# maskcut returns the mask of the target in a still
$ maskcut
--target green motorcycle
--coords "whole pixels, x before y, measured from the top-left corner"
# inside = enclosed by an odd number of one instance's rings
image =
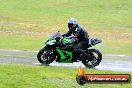
[[[84,55],[82,54],[80,54],[76,52],[74,52],[73,47],[78,43],[77,39],[78,40],[75,36],[65,37],[62,36],[60,32],[56,32],[50,37],[49,37],[45,44],[45,46],[38,52],[37,57],[38,61],[42,64],[47,65],[53,62],[54,61],[64,63],[70,63],[77,62],[81,61],[86,67],[91,68],[96,66],[100,63],[102,59],[102,54],[98,51],[100,50],[94,49],[90,49],[91,46],[92,48],[92,46],[102,42],[102,41],[96,38],[93,38],[89,39],[89,44],[83,48],[84,50],[88,55],[88,57],[84,57]]]

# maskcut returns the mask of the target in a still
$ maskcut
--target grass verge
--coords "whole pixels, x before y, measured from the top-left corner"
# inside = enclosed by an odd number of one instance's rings
[[[81,88],[105,88],[107,85],[107,88],[130,88],[132,87],[132,83],[126,84],[87,84],[83,86],[81,86],[77,84],[75,79],[76,75],[78,72],[78,68],[73,68],[59,67],[55,67],[49,66],[51,67],[45,66],[38,66],[20,65],[13,65],[8,64],[8,65],[1,64],[0,67],[0,88]],[[126,73],[131,75],[132,77],[132,73],[130,72],[118,72],[108,71],[89,69],[85,69],[87,73],[100,74],[122,74]]]

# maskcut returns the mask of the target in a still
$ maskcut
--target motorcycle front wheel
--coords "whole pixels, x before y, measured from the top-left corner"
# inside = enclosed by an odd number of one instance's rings
[[[43,48],[38,52],[37,57],[38,61],[42,64],[47,65],[53,62],[55,58],[54,58],[53,54],[53,50],[50,50]]]

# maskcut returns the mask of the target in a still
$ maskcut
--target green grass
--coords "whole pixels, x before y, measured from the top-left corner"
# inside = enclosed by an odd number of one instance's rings
[[[68,30],[67,27],[67,20],[72,17],[76,17],[80,24],[84,26],[92,37],[98,37],[102,39],[103,40],[103,44],[102,45],[99,49],[100,49],[106,54],[132,54],[131,52],[132,36],[132,20],[131,22],[132,14],[132,4],[131,6],[132,1],[130,0],[113,0],[108,2],[108,0],[76,0],[54,0],[4,0],[0,0],[0,48],[2,49],[6,49],[37,50],[41,47],[42,47],[43,40],[56,31],[61,30],[59,31],[65,32]]]
[[[79,87],[86,88],[105,88],[107,85],[107,88],[131,88],[132,86],[132,84],[131,83],[127,84],[87,84],[83,86],[81,86],[77,84],[75,79],[78,72],[78,68],[74,68],[58,67],[37,66],[19,65],[6,65],[2,64],[4,65],[0,65],[0,88],[63,88],[81,88]],[[129,72],[114,72],[110,71],[96,70],[85,69],[86,71],[86,73],[101,74],[125,74]],[[132,73],[128,73],[131,75],[132,77]]]
[[[126,42],[122,43],[122,41],[115,41],[111,40],[107,41],[108,40],[104,41],[103,40],[102,44],[98,45],[92,48],[95,48],[99,50],[104,54],[123,54],[121,55],[127,54],[128,55],[132,55],[132,48],[131,50],[132,46],[132,43]]]
[[[3,38],[0,38],[0,41],[2,41],[0,44],[0,49],[14,49],[18,50],[16,49],[21,50],[37,50],[41,48],[43,45],[44,47],[44,42],[45,38],[43,37],[36,37],[31,35],[27,36],[21,35],[14,35],[10,36],[10,35],[3,34],[1,35],[0,36],[1,37]]]

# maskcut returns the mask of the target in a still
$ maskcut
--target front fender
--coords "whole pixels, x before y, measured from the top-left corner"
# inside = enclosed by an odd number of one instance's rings
[[[52,49],[50,48],[55,49],[56,48],[56,44],[51,45],[47,44],[45,46],[46,49]]]

